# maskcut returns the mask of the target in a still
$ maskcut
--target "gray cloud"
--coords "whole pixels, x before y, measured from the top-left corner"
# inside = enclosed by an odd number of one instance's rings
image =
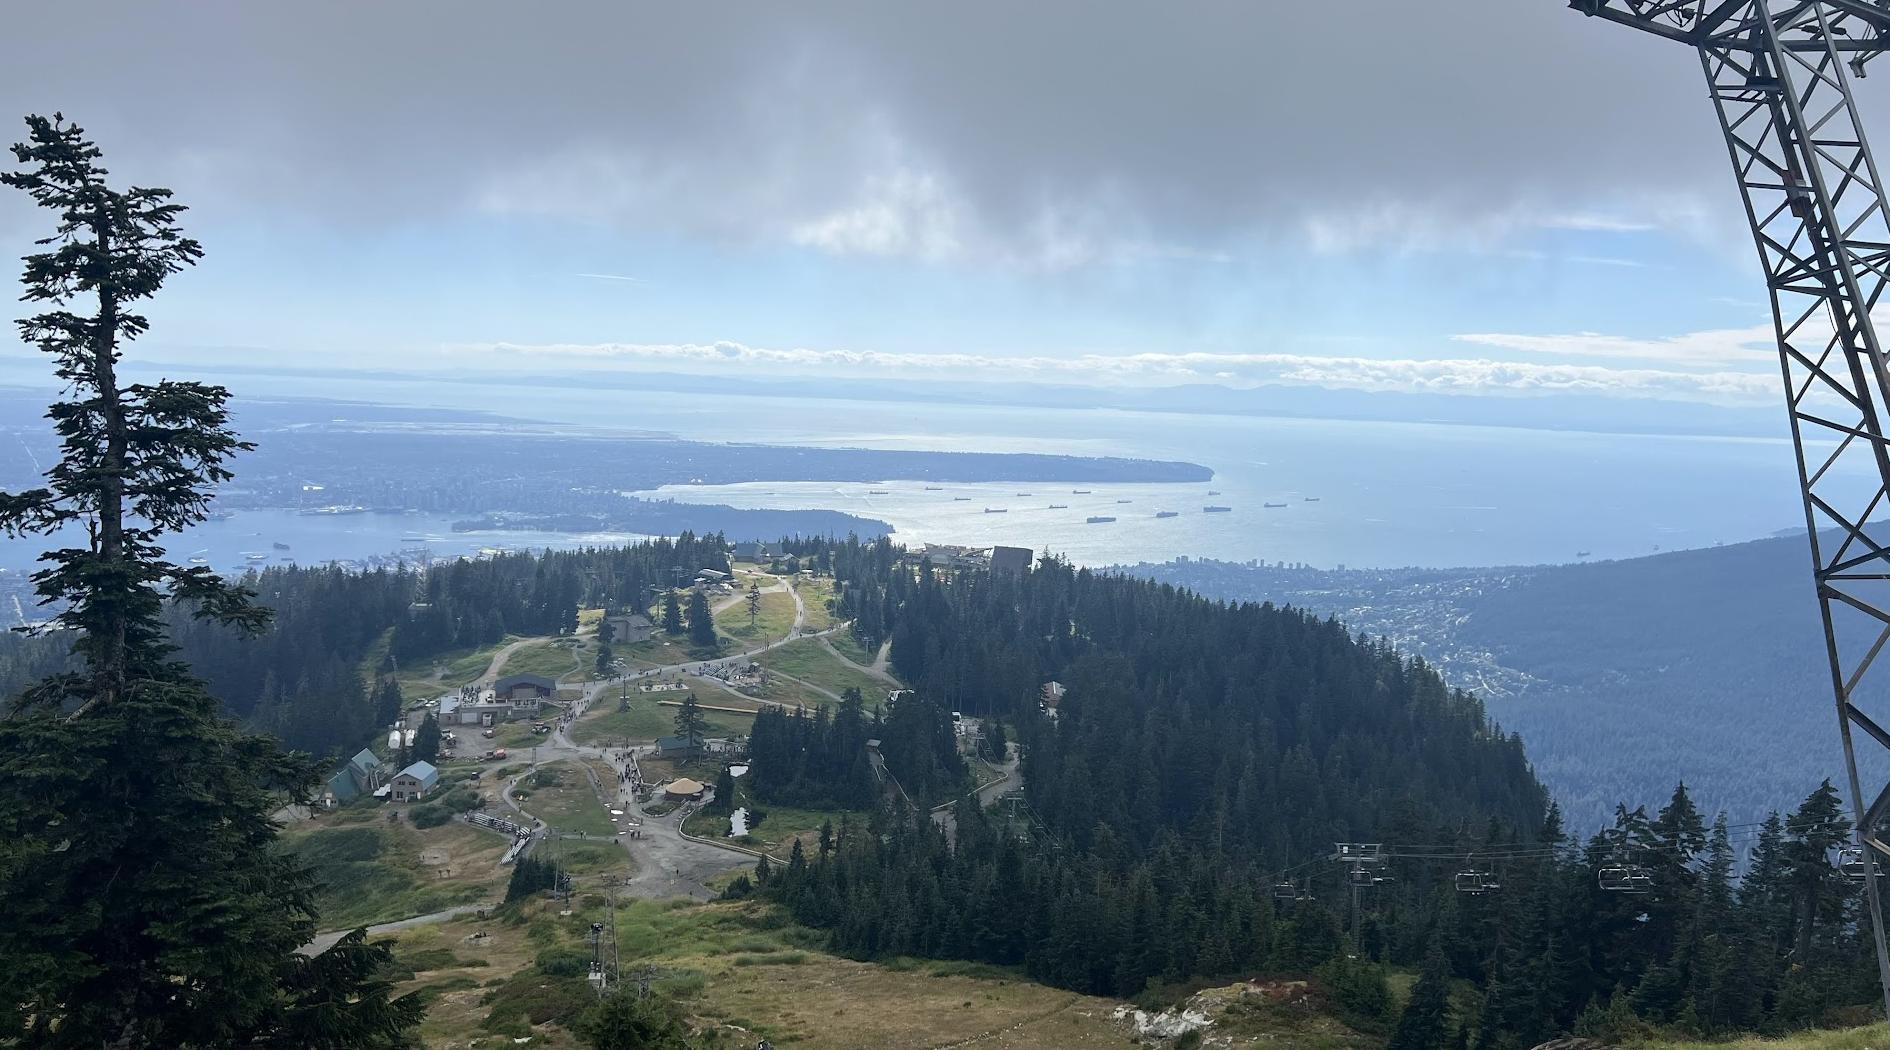
[[[1027,4],[772,3],[527,5],[495,0],[265,4],[220,0],[180,5],[76,2],[11,10],[0,94],[20,109],[65,109],[110,143],[113,163],[132,178],[191,186],[200,211],[234,222],[285,209],[305,222],[334,226],[461,213],[528,214],[857,254],[1056,267],[1151,254],[1216,257],[1256,247],[1356,253],[1490,242],[1527,228],[1631,231],[1652,226],[1699,228],[1738,222],[1695,64],[1680,48],[1572,14],[1559,0],[1359,0],[1339,5],[1214,0],[1162,5],[1053,0]]]

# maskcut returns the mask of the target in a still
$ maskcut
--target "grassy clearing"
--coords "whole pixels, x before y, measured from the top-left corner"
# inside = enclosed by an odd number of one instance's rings
[[[508,844],[502,837],[482,832],[456,821],[432,829],[417,829],[406,823],[388,824],[385,815],[392,809],[352,808],[334,816],[323,816],[283,831],[283,847],[311,865],[322,887],[316,897],[322,929],[336,929],[375,923],[441,910],[452,906],[498,898],[506,875],[497,865]]]
[[[765,667],[787,674],[840,695],[848,686],[860,689],[869,706],[884,699],[889,687],[886,683],[839,659],[813,638],[777,648],[757,657],[757,661]]]
[[[705,653],[690,646],[686,635],[672,637],[663,633],[660,628],[646,641],[623,647],[613,647],[613,653],[633,668],[643,668],[668,666],[717,658],[720,653]]]
[[[805,609],[804,629],[811,632],[827,630],[836,620],[829,607],[833,594],[833,581],[831,577],[806,577],[797,579],[795,585],[801,596]]]
[[[588,671],[595,658],[595,650],[575,639],[560,639],[519,649],[511,655],[501,669],[501,675],[533,673],[556,679],[581,671]]]
[[[516,749],[529,748],[541,738],[533,733],[530,722],[509,722],[492,727],[495,736],[488,738],[483,736],[484,729],[475,725],[455,728],[460,744],[459,749],[474,755],[485,750],[496,748]]]
[[[657,985],[683,1002],[702,1029],[719,1029],[738,1047],[766,1035],[778,1045],[844,1050],[937,1046],[984,1037],[979,1047],[1092,1050],[1133,1045],[1107,1018],[1114,1003],[1039,986],[1011,972],[990,967],[902,960],[888,966],[847,961],[822,952],[823,935],[792,924],[777,908],[757,903],[696,904],[621,900],[615,914],[619,949],[624,966],[651,966],[658,972]],[[561,1024],[584,1006],[581,997],[566,998],[561,969],[575,952],[588,959],[583,937],[591,922],[603,919],[601,899],[580,894],[575,914],[560,919],[547,903],[530,906],[524,923],[467,920],[400,933],[399,956],[437,965],[400,986],[441,988],[420,1034],[427,1047],[501,1046],[529,1034],[532,1048],[574,1046]],[[528,1030],[515,1012],[522,1008],[550,1022]]]
[[[627,852],[616,842],[569,839],[558,840],[536,855],[543,859],[555,856],[563,869],[579,876],[619,876],[631,874],[636,869]]]
[[[869,667],[875,662],[876,654],[863,647],[850,630],[837,633],[828,637],[827,641],[846,659],[862,667]]]
[[[517,636],[509,636],[501,642],[475,649],[459,650],[438,655],[429,660],[403,663],[397,678],[404,698],[409,702],[430,698],[451,692],[478,679],[486,670],[497,651],[505,645],[520,640]]]
[[[832,698],[808,685],[773,674],[765,684],[743,686],[742,691],[747,695],[787,706],[821,707],[834,703]]]
[[[758,614],[751,628],[746,598],[717,613],[715,619],[718,630],[734,642],[736,646],[744,648],[767,643],[785,637],[793,625],[795,614],[794,596],[784,590],[761,593]]]
[[[1890,1026],[1879,1023],[1861,1027],[1833,1030],[1813,1030],[1776,1038],[1749,1037],[1720,1042],[1663,1041],[1659,1040],[1632,1043],[1636,1050],[1882,1050],[1890,1040]]]
[[[866,827],[867,815],[859,812],[813,810],[771,805],[753,800],[746,788],[746,778],[737,778],[736,805],[762,814],[760,825],[752,825],[748,834],[731,840],[739,844],[774,854],[781,858],[789,856],[794,838],[802,840],[804,849],[811,855],[818,842],[818,831],[823,824],[830,822],[837,831],[843,818],[850,817],[855,829]],[[685,820],[684,829],[690,833],[705,838],[725,838],[730,823],[726,816],[698,811]]]
[[[615,831],[605,807],[599,800],[584,770],[578,763],[565,761],[546,765],[524,778],[514,797],[526,811],[559,830],[609,836]]]
[[[742,701],[721,690],[698,685],[687,691],[631,692],[628,710],[619,710],[616,696],[606,694],[570,729],[569,734],[576,742],[589,745],[624,740],[646,742],[674,734],[677,708],[660,704],[664,700],[682,701],[688,695],[695,695],[699,704],[715,706],[738,706]],[[752,725],[752,718],[719,711],[706,711],[705,716],[710,736],[724,736],[748,733]]]

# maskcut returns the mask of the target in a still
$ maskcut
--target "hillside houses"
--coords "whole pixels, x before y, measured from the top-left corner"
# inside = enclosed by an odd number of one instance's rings
[[[649,640],[655,630],[655,625],[648,617],[640,613],[634,613],[607,617],[611,628],[613,645],[632,645]]]
[[[392,802],[416,802],[421,800],[438,785],[440,778],[439,770],[429,762],[416,761],[395,775],[390,782]]]
[[[370,750],[364,748],[353,756],[343,767],[330,777],[325,786],[323,801],[329,807],[348,803],[364,795],[374,794],[387,781],[387,766]]]

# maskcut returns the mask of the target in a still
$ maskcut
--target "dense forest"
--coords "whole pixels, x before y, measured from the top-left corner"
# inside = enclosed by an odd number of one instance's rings
[[[1317,976],[1346,1020],[1368,1031],[1388,1031],[1393,1023],[1383,967],[1440,959],[1444,975],[1471,981],[1478,993],[1444,1041],[1422,1045],[1520,1050],[1567,1031],[1616,1040],[1647,1033],[1649,1024],[1692,1035],[1768,1032],[1864,1018],[1876,990],[1868,936],[1858,925],[1862,893],[1830,861],[1850,830],[1827,783],[1785,821],[1775,816],[1753,829],[1705,823],[1682,787],[1653,819],[1637,807],[1583,846],[1566,838],[1553,808],[1540,828],[1442,837],[1436,828],[1391,828],[1400,843],[1368,877],[1355,931],[1348,921],[1346,870],[1315,850],[1298,863],[1267,872],[1246,853],[1204,846],[1174,832],[1143,846],[1098,826],[1091,848],[1054,818],[1034,830],[966,804],[958,807],[955,846],[932,822],[905,810],[883,810],[862,830],[844,824],[830,847],[773,870],[759,890],[788,906],[799,921],[830,929],[835,949],[864,958],[914,955],[1020,965],[1036,979],[1091,994],[1131,996],[1152,985],[1268,974]],[[1644,893],[1602,888],[1618,872],[1631,872]],[[1752,867],[1735,880],[1735,851],[1750,847]],[[1462,892],[1466,874],[1476,876],[1476,892]]]
[[[1389,637],[1405,652],[1425,654],[1452,683],[1475,690],[1504,728],[1522,735],[1537,773],[1561,802],[1570,827],[1588,831],[1608,823],[1619,798],[1656,798],[1684,778],[1702,805],[1745,823],[1795,804],[1810,785],[1842,768],[1816,600],[1802,533],[1765,540],[1592,564],[1445,570],[1328,570],[1194,560],[1132,567],[1133,573],[1229,601],[1273,601],[1336,616],[1356,630]]]
[[[1024,756],[1025,798],[985,813],[961,802],[954,841],[901,803],[772,873],[762,891],[790,906],[799,920],[830,929],[837,949],[864,957],[913,954],[1021,965],[1036,978],[1092,994],[1133,995],[1149,985],[1260,971],[1320,973],[1359,1024],[1390,1026],[1380,966],[1434,964],[1439,974],[1471,980],[1481,993],[1461,1036],[1467,1046],[1521,1048],[1569,1028],[1620,1038],[1646,1022],[1704,1034],[1788,1028],[1836,1018],[1873,995],[1867,938],[1859,935],[1860,886],[1835,863],[1851,831],[1835,791],[1824,783],[1791,815],[1742,825],[1706,819],[1684,785],[1651,818],[1642,806],[1617,806],[1611,825],[1584,843],[1569,834],[1527,766],[1518,739],[1495,732],[1476,699],[1448,689],[1430,668],[1326,620],[1266,605],[1214,603],[1151,581],[1077,571],[1049,559],[1024,578],[970,572],[947,580],[904,568],[885,543],[836,551],[848,611],[892,639],[896,669],[944,706],[1014,718]],[[1353,868],[1331,860],[1337,842],[1382,843],[1383,862]],[[1068,688],[1053,716],[1037,714],[1039,684],[1055,678]],[[1352,878],[1361,879],[1357,925],[1347,912]]]
[[[349,572],[332,568],[269,568],[242,581],[274,616],[267,631],[252,638],[195,618],[188,606],[168,610],[165,623],[172,644],[232,717],[313,755],[331,756],[358,748],[392,720],[400,697],[379,679],[394,666],[493,643],[508,635],[555,635],[575,628],[578,605],[647,609],[669,582],[703,568],[727,569],[726,544],[720,535],[684,535],[629,547],[555,551],[442,563],[426,574],[395,571]],[[8,694],[68,664],[70,643],[61,636],[0,635],[0,693]]]

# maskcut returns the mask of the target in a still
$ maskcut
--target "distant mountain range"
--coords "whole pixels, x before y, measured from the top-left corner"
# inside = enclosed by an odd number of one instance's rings
[[[1125,567],[1127,571],[1232,600],[1270,600],[1337,617],[1358,631],[1383,636],[1436,664],[1451,683],[1481,694],[1505,729],[1522,734],[1535,769],[1581,828],[1603,823],[1617,802],[1658,804],[1682,778],[1707,809],[1724,809],[1733,822],[1762,819],[1769,810],[1791,808],[1827,776],[1842,785],[1841,750],[1805,540],[1801,533],[1745,543],[1592,564],[1451,570],[1322,570],[1193,560]]]

